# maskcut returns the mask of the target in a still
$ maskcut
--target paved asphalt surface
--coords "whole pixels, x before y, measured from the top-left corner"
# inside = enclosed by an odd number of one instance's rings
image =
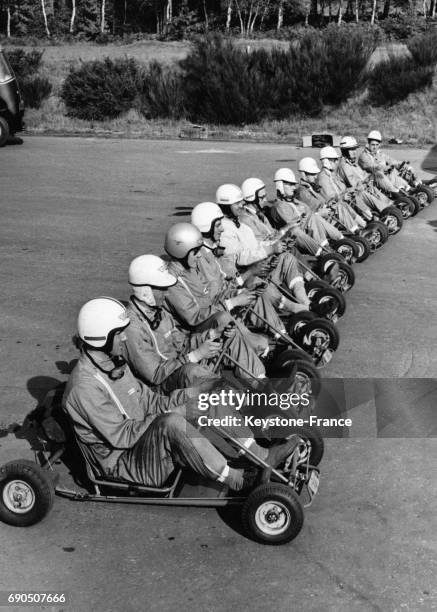
[[[265,610],[426,612],[437,609],[436,515],[437,421],[435,414],[437,360],[435,310],[437,283],[434,269],[437,252],[437,209],[435,201],[367,262],[355,265],[357,284],[347,296],[347,313],[339,323],[341,346],[322,376],[341,379],[355,425],[339,439],[327,439],[320,493],[307,513],[304,528],[293,544],[276,548],[260,546],[244,537],[235,516],[213,510],[79,503],[57,498],[51,515],[34,527],[22,530],[0,524],[3,554],[0,560],[0,590],[68,591],[71,602],[53,610],[200,610]],[[1,266],[0,339],[1,360],[0,463],[29,455],[28,443],[9,433],[56,383],[65,380],[76,352],[70,341],[78,309],[85,300],[100,295],[128,297],[127,270],[131,258],[142,253],[161,253],[164,231],[174,222],[188,219],[187,213],[196,202],[213,199],[216,187],[223,182],[241,182],[250,175],[265,178],[273,197],[272,175],[279,166],[296,167],[296,160],[312,152],[283,145],[173,141],[112,140],[32,137],[21,147],[6,147],[0,151]],[[437,154],[419,150],[396,151],[392,154],[437,174]]]

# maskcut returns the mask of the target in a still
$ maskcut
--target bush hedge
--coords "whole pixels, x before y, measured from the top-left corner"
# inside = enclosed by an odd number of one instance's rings
[[[102,120],[114,118],[134,107],[141,91],[141,70],[139,65],[133,58],[121,58],[113,60],[107,57],[103,60],[96,60],[84,62],[77,68],[72,69],[65,80],[61,89],[61,97],[65,102],[68,114],[75,117],[88,120]]]
[[[392,105],[404,99],[410,94],[424,89],[432,85],[433,75],[434,71],[433,66],[425,66],[417,63],[414,58],[390,55],[388,59],[376,65],[369,76],[368,83],[368,96],[370,103],[379,106],[385,106]]]
[[[236,46],[231,39],[215,34],[194,39],[190,54],[175,67],[164,66],[155,61],[145,68],[131,58],[86,62],[71,70],[63,85],[61,94],[70,115],[83,119],[98,120],[113,118],[134,107],[147,118],[186,118],[192,121],[239,125],[259,122],[264,119],[284,119],[293,115],[312,116],[320,114],[327,105],[339,106],[367,83],[370,101],[378,105],[391,104],[430,84],[432,79],[432,68],[422,65],[434,58],[435,48],[428,50],[431,34],[411,42],[412,57],[390,56],[388,61],[379,64],[367,75],[366,66],[380,39],[380,30],[373,28],[362,28],[332,25],[321,31],[311,29],[297,40],[292,41],[286,49],[275,47],[270,50],[263,48],[251,50]]]
[[[406,43],[412,56],[418,65],[427,66],[434,66],[437,62],[437,28],[424,34],[415,36]]]
[[[13,48],[7,47],[7,57],[18,79],[22,79],[33,76],[38,72],[41,67],[42,61],[43,51],[35,49],[31,51],[27,51],[22,48]]]
[[[49,97],[52,91],[52,84],[45,76],[37,76],[25,78],[20,82],[20,87],[24,102],[25,107],[33,108],[37,109],[41,107],[42,102]]]

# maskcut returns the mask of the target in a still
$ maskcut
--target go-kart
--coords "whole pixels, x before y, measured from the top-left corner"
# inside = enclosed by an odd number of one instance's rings
[[[400,177],[404,179],[409,184],[410,189],[407,193],[413,195],[418,201],[421,208],[430,204],[437,195],[437,191],[432,187],[435,182],[437,187],[437,180],[423,181],[416,179],[414,174],[408,161],[403,161],[397,170]]]
[[[235,505],[240,511],[244,530],[252,539],[265,544],[284,544],[294,539],[301,531],[304,519],[304,508],[310,506],[319,488],[319,464],[323,455],[323,440],[316,428],[304,427],[289,428],[289,437],[294,436],[296,443],[291,453],[282,465],[275,470],[248,450],[244,458],[248,482],[246,488],[239,492],[231,492],[226,485],[213,481],[203,480],[192,472],[180,469],[174,472],[164,487],[156,488],[121,480],[113,480],[95,473],[60,406],[64,384],[48,393],[43,404],[28,417],[23,425],[28,431],[28,437],[35,455],[35,461],[19,459],[7,463],[0,467],[0,520],[11,525],[23,527],[36,524],[48,515],[54,503],[55,494],[76,501],[84,502],[88,501],[153,505],[221,507]],[[218,427],[216,431],[220,437],[220,448],[227,444],[232,463],[242,466],[242,459],[237,456],[243,445]],[[57,467],[65,455],[64,463],[70,467],[77,484],[82,485],[80,491],[61,486]]]

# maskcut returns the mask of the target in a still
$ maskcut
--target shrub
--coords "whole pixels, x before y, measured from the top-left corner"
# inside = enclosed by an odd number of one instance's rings
[[[384,19],[379,22],[386,35],[389,40],[401,40],[403,41],[415,35],[424,33],[429,29],[429,25],[427,21],[422,18],[412,16],[410,13],[398,13]]]
[[[437,64],[437,31],[434,30],[422,35],[418,35],[409,40],[407,44],[409,50],[416,63],[423,66],[431,66]]]
[[[52,91],[52,84],[46,77],[37,76],[33,77],[29,77],[22,80],[20,84],[21,93],[22,93],[25,105],[27,107],[38,109],[44,100],[49,97]]]
[[[358,28],[353,25],[346,25],[338,26],[332,23],[323,32],[323,39],[326,46],[326,55],[327,87],[326,92],[323,96],[323,101],[328,104],[338,105],[347,99],[362,83],[364,70],[381,37],[381,31],[377,28]]]
[[[371,103],[380,106],[391,105],[404,99],[411,93],[422,90],[432,85],[433,73],[433,68],[429,66],[420,66],[413,58],[391,55],[388,60],[383,61],[376,65],[368,76],[368,96]]]
[[[232,42],[216,35],[194,40],[194,46],[187,58],[180,63],[184,73],[183,82],[188,115],[190,119],[198,121],[208,121],[221,124],[237,124],[258,122],[263,116],[262,109],[265,92],[263,88],[264,82],[256,70],[251,71],[251,66],[255,68],[257,57],[256,53],[250,54],[235,47]]]
[[[134,107],[141,89],[141,71],[136,61],[131,58],[111,59],[107,57],[103,60],[96,60],[82,63],[78,69],[71,69],[61,89],[61,96],[65,103],[69,115],[82,119],[93,120],[103,120],[107,118],[114,118]]]
[[[7,48],[7,56],[16,75],[20,80],[36,74],[40,68],[44,51],[34,49],[31,51],[27,51],[22,48],[13,48],[15,49]]]
[[[183,89],[181,74],[174,69],[164,66],[156,61],[153,61],[143,73],[141,91],[139,103],[139,110],[146,118],[161,118],[170,117],[174,119],[180,118],[184,115],[185,107],[185,99]]]

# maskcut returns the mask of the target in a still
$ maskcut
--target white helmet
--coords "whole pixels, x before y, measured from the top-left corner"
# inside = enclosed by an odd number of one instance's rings
[[[299,171],[302,172],[310,174],[317,174],[321,171],[320,170],[316,162],[313,158],[309,157],[305,157],[300,160],[298,166]]]
[[[328,159],[339,159],[339,155],[335,148],[331,146],[327,146],[320,149],[320,158],[321,160]]]
[[[341,139],[340,144],[340,148],[345,149],[354,149],[358,148],[358,144],[355,138],[351,136],[345,136]]]
[[[370,131],[367,137],[368,140],[374,140],[380,142],[382,141],[382,137],[380,132],[377,130],[374,130]]]
[[[200,232],[205,233],[210,232],[214,221],[224,218],[223,212],[217,204],[212,202],[202,202],[194,207],[191,213],[191,222]]]
[[[166,232],[164,247],[168,254],[176,259],[183,259],[188,255],[191,250],[199,248],[203,245],[203,239],[199,230],[190,223],[182,222],[174,225]]]
[[[229,206],[238,202],[244,200],[243,194],[241,190],[237,185],[233,184],[223,184],[217,189],[216,194],[216,203]]]
[[[159,257],[151,254],[139,256],[133,259],[129,267],[129,283],[133,286],[144,286],[167,287],[174,285],[177,281],[176,277],[168,272],[167,264]]]
[[[103,348],[106,344],[111,334],[126,327],[130,322],[123,304],[117,300],[109,297],[101,297],[91,300],[84,304],[80,310],[77,322],[77,326],[79,337],[87,344],[96,348]]]
[[[289,168],[281,168],[276,171],[276,172],[274,176],[274,182],[280,182],[278,181],[297,184],[297,181],[294,172]]]
[[[243,195],[244,200],[248,202],[254,202],[256,199],[259,191],[265,188],[265,183],[261,179],[257,178],[248,178],[242,183],[241,188]]]

